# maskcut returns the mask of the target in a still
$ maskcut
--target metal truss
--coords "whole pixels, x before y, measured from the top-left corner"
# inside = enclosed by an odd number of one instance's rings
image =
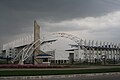
[[[55,37],[60,37],[67,38],[73,41],[78,44],[80,43],[82,39],[80,39],[80,38],[70,34],[64,33],[54,33],[53,35],[57,36]]]
[[[24,64],[24,61],[27,60],[33,53],[35,49],[36,51],[36,47],[37,49],[38,47],[43,45],[47,43],[55,42],[56,40],[43,41],[35,47],[34,46],[36,43],[40,41],[40,39],[36,40],[37,41],[30,43],[32,44],[27,45],[21,50],[20,51],[16,56],[16,57],[13,58],[12,63],[13,63],[18,60],[19,62],[19,64]]]

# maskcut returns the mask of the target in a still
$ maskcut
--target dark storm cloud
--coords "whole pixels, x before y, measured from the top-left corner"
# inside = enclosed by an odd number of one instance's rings
[[[22,13],[20,12],[25,13],[27,13],[29,17],[31,14],[32,16],[30,17],[37,17],[37,16],[42,18],[46,18],[49,17],[57,20],[73,18],[81,17],[92,16],[96,16],[101,15],[102,12],[102,15],[104,11],[104,13],[109,12],[112,10],[116,9],[116,7],[112,5],[115,5],[116,4],[110,5],[107,3],[112,1],[110,0],[105,0],[109,2],[105,2],[104,0],[75,0],[77,1],[71,0],[56,0],[58,1],[54,0],[8,0],[3,2],[2,3],[11,10],[17,12]]]
[[[9,38],[15,35],[23,33],[30,33],[32,32],[33,24],[33,20],[36,19],[40,20],[42,22],[52,21],[53,22],[59,22],[61,21],[74,19],[78,18],[82,18],[91,16],[95,17],[103,15],[109,12],[115,11],[120,9],[119,2],[120,4],[120,1],[118,0],[115,1],[111,0],[0,0],[0,35],[2,39],[1,38],[1,43],[2,43],[7,40],[4,39],[10,40],[9,39]],[[73,30],[73,28],[74,27],[66,28],[65,26],[61,28],[60,26],[57,28],[52,29],[52,31],[67,30]],[[48,31],[50,29],[44,29]],[[78,30],[76,29],[78,28],[74,29],[74,30]]]
[[[35,19],[40,19],[45,21],[49,20],[56,21],[61,21],[63,20],[83,17],[92,16],[96,16],[101,15],[112,10],[114,10],[113,5],[111,9],[109,5],[103,4],[98,0],[75,0],[77,1],[71,0],[38,0],[2,0],[0,4],[2,5],[0,6],[2,10],[0,17],[1,17],[0,24],[0,26],[4,29],[1,31],[7,30],[8,26],[12,29],[8,29],[9,33],[18,33],[17,29],[18,30],[25,27],[31,27],[32,25],[32,21]],[[14,29],[14,31],[12,31],[13,27]],[[106,5],[106,7],[104,6]],[[104,3],[104,0],[103,1]]]

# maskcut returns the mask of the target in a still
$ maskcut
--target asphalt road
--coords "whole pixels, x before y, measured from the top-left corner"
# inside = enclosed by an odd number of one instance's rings
[[[54,78],[50,79],[41,79],[44,80],[120,80],[120,75],[106,75],[102,76],[91,76],[87,77],[89,76],[85,77],[81,77],[69,78],[60,78],[62,79],[58,78],[60,79],[56,78],[52,79]]]

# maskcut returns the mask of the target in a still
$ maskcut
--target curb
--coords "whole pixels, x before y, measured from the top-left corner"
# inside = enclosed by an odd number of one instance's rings
[[[78,74],[64,75],[55,75],[41,76],[20,76],[6,77],[0,77],[0,80],[29,80],[40,79],[44,79],[57,78],[66,78],[79,77],[87,77],[96,76],[109,75],[120,75],[120,72],[114,72],[110,73],[101,73],[87,74]]]

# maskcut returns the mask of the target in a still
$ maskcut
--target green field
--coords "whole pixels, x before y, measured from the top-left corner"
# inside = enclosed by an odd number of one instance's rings
[[[101,73],[116,72],[120,72],[120,68],[109,68],[105,69],[88,69],[74,70],[0,70],[0,77],[5,76],[35,76],[50,75],[57,75],[72,74],[86,74],[90,73],[88,74],[93,73]]]

